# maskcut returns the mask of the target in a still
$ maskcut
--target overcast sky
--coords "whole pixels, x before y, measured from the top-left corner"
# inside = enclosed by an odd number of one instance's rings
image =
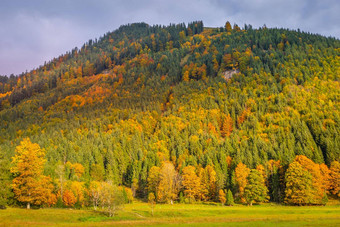
[[[168,25],[170,23],[190,22],[194,20],[203,20],[204,26],[215,27],[222,27],[227,20],[242,27],[245,23],[257,28],[265,24],[269,27],[281,27],[293,29],[299,28],[304,31],[340,38],[340,0],[195,0],[97,0],[0,0],[0,75],[18,74],[24,71],[32,69],[76,47],[81,47],[83,43],[91,39],[98,38],[107,32],[117,29],[120,25],[135,22],[145,22],[151,25],[156,24]]]

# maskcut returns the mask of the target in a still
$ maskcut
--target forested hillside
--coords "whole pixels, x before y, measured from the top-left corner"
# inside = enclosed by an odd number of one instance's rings
[[[144,23],[126,25],[67,53],[58,57],[38,68],[18,76],[0,76],[0,178],[5,187],[1,189],[2,199],[11,204],[28,201],[18,196],[18,190],[11,188],[12,181],[20,175],[17,168],[20,151],[27,148],[44,153],[43,174],[50,183],[50,193],[56,196],[53,200],[30,201],[35,205],[86,206],[94,199],[94,189],[104,181],[121,187],[125,193],[145,199],[152,193],[157,202],[210,200],[230,202],[231,197],[240,202],[266,201],[285,202],[289,204],[324,204],[326,196],[339,196],[340,154],[340,43],[338,39],[293,30],[262,27],[254,30],[249,24],[241,28],[228,22],[222,28],[204,28],[201,20],[193,23],[164,26],[150,26]],[[305,192],[300,199],[294,196],[296,180],[304,184]],[[254,195],[254,191],[261,191],[261,195]],[[16,153],[17,160],[11,160]]]

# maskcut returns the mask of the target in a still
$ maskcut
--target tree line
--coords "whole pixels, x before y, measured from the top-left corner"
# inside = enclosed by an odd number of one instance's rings
[[[241,162],[232,170],[230,155],[225,161],[231,174],[225,182],[221,182],[216,173],[214,166],[209,165],[205,167],[188,165],[179,171],[172,162],[166,161],[162,162],[160,166],[153,166],[148,173],[147,182],[147,193],[149,202],[170,203],[178,202],[183,203],[190,203],[200,201],[212,201],[232,205],[236,202],[251,205],[255,203],[262,203],[270,201],[274,201],[292,205],[326,205],[329,195],[339,197],[340,193],[339,183],[340,179],[340,162],[334,161],[329,168],[324,164],[317,164],[303,155],[299,155],[287,166],[282,166],[280,161],[269,160],[265,166],[259,165],[254,169],[249,168]],[[132,203],[138,189],[138,182],[134,181],[130,187],[118,186],[109,181],[96,181],[96,174],[100,174],[100,168],[93,172],[93,180],[83,181],[84,168],[81,164],[68,162],[60,165],[55,170],[57,177],[53,179],[44,174],[45,156],[45,150],[35,143],[26,138],[16,148],[15,155],[12,160],[11,166],[12,179],[0,178],[3,186],[11,184],[11,190],[3,187],[0,196],[2,207],[11,199],[26,206],[29,210],[31,205],[47,207],[55,206],[60,207],[79,207],[93,206],[94,210],[99,209],[107,213],[111,216],[125,203]]]

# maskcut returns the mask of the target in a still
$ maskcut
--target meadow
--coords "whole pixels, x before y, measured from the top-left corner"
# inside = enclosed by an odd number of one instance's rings
[[[0,226],[104,226],[175,226],[340,226],[340,206],[336,205],[305,207],[301,207],[283,206],[271,204],[250,206],[237,205],[232,207],[222,206],[218,204],[177,204],[172,205],[162,204],[157,204],[154,209],[154,215],[152,216],[151,209],[148,204],[140,202],[125,205],[114,217],[108,217],[101,213],[92,210],[62,209],[50,208],[29,210],[18,208],[8,208],[5,210],[0,210]]]

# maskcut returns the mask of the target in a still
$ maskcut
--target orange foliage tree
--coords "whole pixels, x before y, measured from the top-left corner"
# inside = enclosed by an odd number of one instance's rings
[[[69,207],[73,207],[74,205],[77,201],[77,199],[73,192],[69,190],[65,190],[63,194],[63,198],[62,199],[65,206]]]
[[[285,176],[286,182],[286,203],[299,205],[318,204],[324,204],[327,198],[326,193],[329,187],[329,175],[327,174],[329,171],[327,166],[314,163],[313,161],[302,155],[295,156],[294,162],[290,164]]]
[[[49,182],[51,181],[50,177],[44,176],[43,171],[44,164],[46,160],[44,159],[45,151],[41,149],[39,145],[31,142],[29,138],[26,138],[17,146],[15,151],[16,153],[14,157],[12,162],[13,166],[11,170],[15,177],[12,185],[15,196],[18,201],[22,202],[27,204],[27,209],[30,209],[31,204],[37,205],[41,205],[50,203],[51,204],[55,203],[53,199],[49,199],[52,197],[53,185]]]
[[[229,114],[228,116],[225,117],[222,123],[221,130],[221,136],[224,137],[229,137],[231,133],[233,130],[233,121]]]
[[[320,167],[321,166],[317,164],[303,155],[297,155],[294,160],[300,163],[312,176],[312,185],[313,197],[314,197],[312,202],[315,204],[320,204],[322,203],[322,199],[326,196],[327,186],[328,185],[327,180],[327,176],[321,174]]]

